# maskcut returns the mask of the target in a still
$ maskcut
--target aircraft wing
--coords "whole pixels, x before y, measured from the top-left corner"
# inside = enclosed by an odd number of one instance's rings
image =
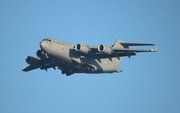
[[[128,47],[131,46],[151,46],[155,44],[136,43],[120,43],[122,44],[122,48],[116,48],[118,47],[114,48],[112,47],[113,50],[111,51],[113,51],[112,54],[108,55],[102,52],[100,52],[98,51],[98,47],[94,46],[90,47],[91,53],[90,51],[91,56],[101,58],[116,57],[121,57],[126,56],[130,57],[131,56],[136,55],[136,53],[141,52],[156,52],[158,48],[158,45],[155,45],[157,46],[153,49],[146,50],[140,49],[133,49]]]
[[[91,52],[89,53],[99,53],[98,48],[98,46],[90,46],[90,47]]]
[[[28,65],[30,66],[23,68],[25,69],[22,69],[23,72],[27,72],[38,68],[40,67],[37,65]]]
[[[134,49],[126,48],[118,49],[114,49],[114,52],[156,52],[158,48],[158,45],[155,45],[157,46],[153,49],[146,50],[138,49]],[[143,44],[142,43],[142,45],[143,45]],[[136,46],[137,46],[137,45],[136,44]]]
[[[134,52],[125,52],[127,53],[123,52],[124,53],[120,52],[117,52],[110,55],[104,54],[91,54],[91,57],[95,59],[98,58],[108,58],[117,57],[117,58],[126,56],[131,57],[129,56],[134,56],[137,54]]]
[[[33,64],[31,64],[23,69],[22,70],[23,72],[27,72],[32,70],[40,68],[42,70],[46,70],[46,72],[48,68],[54,68],[54,70],[57,65],[53,64],[55,63],[53,62],[49,59],[47,58],[43,58],[45,59],[39,59],[37,63]]]

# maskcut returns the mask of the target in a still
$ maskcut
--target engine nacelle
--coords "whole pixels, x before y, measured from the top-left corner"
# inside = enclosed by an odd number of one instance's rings
[[[109,55],[113,53],[113,51],[112,47],[106,46],[108,45],[102,45],[102,44],[98,47],[98,51],[101,52],[102,52]]]
[[[89,46],[81,44],[77,44],[75,47],[76,51],[79,51],[83,53],[87,54],[90,50]]]
[[[26,61],[27,63],[31,65],[35,65],[39,64],[39,58],[36,58],[31,56],[27,56]]]
[[[36,53],[36,55],[40,58],[44,58],[45,56],[45,54],[40,50],[39,49]]]

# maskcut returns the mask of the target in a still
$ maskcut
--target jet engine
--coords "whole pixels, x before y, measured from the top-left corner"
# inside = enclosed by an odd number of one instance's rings
[[[75,47],[76,51],[79,51],[83,53],[87,54],[90,50],[89,46],[81,44],[77,44]]]
[[[113,49],[110,47],[106,45],[102,45],[102,44],[98,47],[98,51],[101,52],[102,52],[109,55],[113,53]]]
[[[27,63],[31,65],[35,65],[39,64],[39,58],[36,58],[31,56],[27,56],[26,61]]]
[[[40,50],[39,49],[36,53],[36,55],[40,58],[44,58],[45,56],[45,54]]]

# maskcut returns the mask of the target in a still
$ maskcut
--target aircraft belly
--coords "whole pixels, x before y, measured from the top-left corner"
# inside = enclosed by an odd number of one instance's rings
[[[113,62],[108,59],[104,58],[106,59],[100,59],[100,61],[96,59],[93,59],[89,60],[91,59],[87,60],[89,59],[84,60],[84,61],[80,59],[74,59],[76,58],[72,59],[74,63],[75,61],[76,63],[75,69],[76,68],[78,70],[80,71],[78,72],[87,73],[108,73],[117,72],[117,70],[120,70],[118,65],[117,64]],[[88,70],[90,71],[87,71]]]

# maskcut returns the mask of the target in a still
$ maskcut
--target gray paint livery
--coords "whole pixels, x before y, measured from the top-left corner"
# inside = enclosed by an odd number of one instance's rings
[[[62,74],[66,74],[67,76],[71,75],[75,73],[105,73],[122,72],[122,70],[119,66],[120,60],[121,62],[121,57],[123,57],[128,56],[129,58],[139,52],[156,52],[158,48],[158,46],[157,46],[153,49],[147,50],[135,49],[131,49],[130,46],[154,46],[154,44],[136,43],[126,43],[119,39],[117,39],[114,45],[110,46],[103,44],[99,46],[91,46],[83,44],[73,44],[65,43],[59,40],[51,38],[44,38],[40,43],[40,47],[41,49],[36,52],[36,53],[38,57],[28,56],[27,55],[26,62],[30,65],[21,71],[26,72],[39,68],[42,70],[46,70],[46,72],[48,68],[51,68],[56,69],[56,67],[61,70],[62,70]]]

